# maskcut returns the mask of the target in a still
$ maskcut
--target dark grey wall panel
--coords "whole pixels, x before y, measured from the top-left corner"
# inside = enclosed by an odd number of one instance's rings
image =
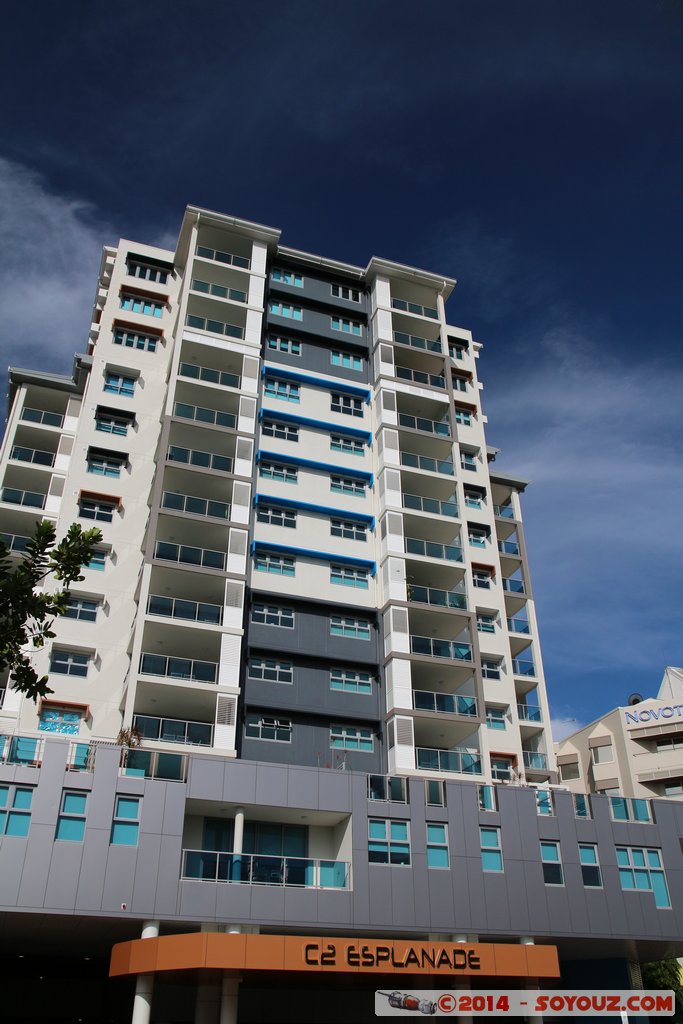
[[[74,906],[76,899],[83,853],[82,844],[65,841],[57,841],[52,846],[52,855],[49,867],[44,904],[46,909],[70,911]]]

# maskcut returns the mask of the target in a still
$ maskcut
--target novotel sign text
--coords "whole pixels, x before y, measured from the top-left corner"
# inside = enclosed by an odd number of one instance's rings
[[[682,718],[683,714],[683,705],[679,704],[678,705],[647,708],[641,711],[635,710],[625,712],[625,719],[626,725],[636,725],[645,724],[662,719]]]

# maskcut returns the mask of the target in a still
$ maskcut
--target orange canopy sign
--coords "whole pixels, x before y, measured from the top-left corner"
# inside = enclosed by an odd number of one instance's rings
[[[369,939],[355,937],[251,935],[197,932],[118,943],[113,947],[110,966],[110,977],[190,969],[209,969],[241,971],[298,971],[393,974],[426,974],[491,977],[560,977],[556,946],[491,943],[456,943],[415,940]]]

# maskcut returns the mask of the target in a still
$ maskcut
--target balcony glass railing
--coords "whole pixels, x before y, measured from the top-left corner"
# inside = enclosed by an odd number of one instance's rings
[[[140,663],[140,674],[153,675],[194,682],[217,683],[218,663],[175,657],[170,657],[142,652]]]
[[[226,252],[219,251],[209,247],[198,245],[196,249],[196,255],[220,263],[237,267],[243,269],[250,269],[250,259]]]
[[[467,601],[465,593],[455,592],[451,592],[440,589],[408,584],[407,591],[407,599],[411,602],[427,604],[433,605],[439,607],[463,609],[467,609]]]
[[[430,457],[420,455],[408,452],[400,451],[400,465],[410,468],[418,469],[450,476],[454,476],[454,466],[452,462],[448,460],[437,460]]]
[[[206,282],[198,279],[194,279],[191,286],[193,291],[209,295],[242,303],[246,303],[248,294],[244,291],[219,285],[211,282]]]
[[[521,594],[525,594],[525,585],[523,580],[511,578],[503,578],[502,582],[503,584],[503,589],[508,592]]]
[[[34,464],[42,466],[53,467],[55,459],[55,453],[16,445],[12,447],[10,454],[10,459]]]
[[[41,493],[5,487],[1,491],[2,497],[2,501],[34,508],[42,509],[45,504],[47,495]]]
[[[167,461],[200,467],[225,472],[232,472],[233,464],[232,458],[212,453],[170,445],[167,451]]]
[[[439,375],[432,374],[397,365],[395,367],[395,376],[400,379],[408,380],[416,383],[434,387],[436,388],[445,389],[445,378],[443,374]]]
[[[399,425],[405,427],[423,432],[431,433],[439,436],[450,437],[450,425],[448,421],[434,421],[430,419],[399,413],[398,417]]]
[[[220,625],[222,621],[222,607],[218,605],[154,595],[150,595],[148,599],[147,610],[149,614],[157,615],[202,623]]]
[[[133,725],[139,732],[142,738],[147,740],[160,741],[202,746],[211,746],[213,738],[213,725],[208,723],[141,715],[133,715]]]
[[[472,661],[472,649],[470,644],[460,642],[410,635],[410,651],[414,654],[453,660]]]
[[[509,519],[514,519],[515,517],[514,510],[512,505],[500,505],[494,504],[494,515],[498,517]]]
[[[393,336],[396,343],[412,347],[416,349],[435,353],[442,354],[442,349],[440,340],[432,340],[402,332],[394,331]]]
[[[438,319],[438,310],[432,307],[427,307],[421,304],[416,303],[401,299],[392,297],[391,303],[393,308],[400,311],[407,312],[431,318],[432,319]]]
[[[136,749],[124,748],[122,752],[121,765],[121,774],[167,781],[185,782],[187,778],[188,759],[186,754],[169,753],[161,751],[151,751]]]
[[[536,723],[540,723],[542,720],[541,708],[537,706],[525,704],[517,704],[518,717],[522,721]]]
[[[227,503],[174,492],[163,492],[161,506],[166,509],[188,513],[204,517],[226,520],[230,518],[231,505]]]
[[[229,427],[235,427],[236,423],[236,415],[207,408],[198,407],[185,403],[176,402],[174,408],[174,415],[177,417],[188,419],[207,424]]]
[[[0,763],[29,766],[39,766],[42,760],[44,742],[42,738],[17,735],[0,735]]]
[[[395,802],[404,804],[408,802],[407,785],[407,778],[399,776],[368,775],[368,800],[373,801]]]
[[[471,716],[476,716],[477,712],[476,701],[474,697],[461,695],[445,694],[428,691],[413,690],[413,706],[415,710],[424,710],[433,712]]]
[[[509,631],[516,634],[526,635],[530,634],[530,624],[528,620],[524,618],[508,618],[507,623]]]
[[[481,758],[478,751],[455,750],[446,750],[416,747],[417,767],[426,770],[476,775],[482,775]]]
[[[547,770],[547,756],[543,753],[535,751],[522,750],[524,767],[530,769],[543,771]]]
[[[453,500],[449,501],[442,501],[438,499],[403,493],[402,498],[403,508],[413,510],[419,511],[435,515],[447,516],[453,518],[457,517],[458,513],[457,503]]]
[[[179,373],[183,377],[228,387],[239,389],[241,385],[241,379],[239,375],[232,373],[198,365],[192,363],[180,362]]]
[[[186,326],[239,339],[243,339],[244,333],[244,329],[237,325],[195,315],[191,314],[187,314],[186,319]]]
[[[9,534],[4,533],[0,535],[0,539],[5,545],[10,552],[23,553],[27,548],[30,538],[25,536]]]
[[[226,556],[224,552],[191,546],[159,541],[155,547],[155,558],[168,561],[201,567],[221,570],[225,569]]]
[[[533,661],[519,658],[514,658],[512,662],[513,668],[513,673],[518,676],[536,676],[536,671]]]
[[[507,554],[516,555],[520,554],[519,544],[516,541],[498,541],[498,550],[503,553]]]
[[[436,542],[432,542],[414,538],[405,538],[405,549],[406,553],[439,559],[449,561],[462,562],[462,548],[455,545],[446,545]]]
[[[183,850],[182,880],[257,884],[311,888],[350,889],[350,863],[342,861],[243,853],[231,853],[194,850]]]
[[[22,410],[21,419],[25,421],[37,424],[56,427],[62,427],[64,420],[63,415],[53,412],[26,407]]]

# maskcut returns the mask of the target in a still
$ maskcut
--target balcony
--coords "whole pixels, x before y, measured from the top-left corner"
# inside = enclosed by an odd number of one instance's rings
[[[509,519],[515,519],[515,514],[512,505],[502,505],[494,504],[493,508],[494,510],[494,515],[500,518]]]
[[[400,426],[420,431],[426,433],[430,433],[441,437],[450,438],[450,422],[447,420],[437,421],[423,417],[415,416],[403,413],[398,413],[398,421]]]
[[[536,771],[547,771],[548,767],[547,756],[543,753],[536,751],[522,750],[524,768]]]
[[[186,403],[176,402],[174,406],[174,416],[185,419],[192,420],[204,424],[228,427],[235,427],[237,418],[234,414],[223,412],[217,410],[191,405]]]
[[[416,747],[416,753],[417,767],[424,770],[474,775],[482,775],[481,760],[479,751],[457,750],[444,750],[433,748]]]
[[[5,545],[11,553],[20,554],[26,551],[29,542],[31,538],[24,536],[4,533],[0,535],[0,539]]]
[[[395,365],[395,376],[399,379],[412,381],[412,382],[445,390],[446,384],[444,374],[437,375],[421,371],[398,365]]]
[[[513,658],[512,663],[514,675],[527,677],[537,675],[533,661],[517,658]]]
[[[504,591],[515,594],[524,594],[526,593],[524,580],[522,580],[511,578],[503,578],[502,582]]]
[[[241,388],[241,379],[239,375],[232,373],[198,365],[194,363],[181,362],[179,368],[179,376],[185,377],[190,379],[237,389]]]
[[[24,421],[45,426],[62,428],[65,417],[60,413],[26,407],[22,410],[21,419]]]
[[[197,244],[196,251],[196,255],[202,258],[211,260],[215,262],[236,267],[242,269],[250,269],[251,260],[245,257],[203,246]]]
[[[168,510],[177,511],[212,519],[230,520],[231,505],[227,503],[174,492],[163,492],[162,497],[161,507]]]
[[[183,744],[197,746],[211,746],[213,741],[213,725],[208,723],[143,715],[134,715],[133,722],[133,727],[137,729],[143,739],[148,740]]]
[[[408,452],[400,451],[400,464],[411,469],[417,469],[449,476],[454,476],[454,466],[451,460],[437,460],[433,458]]]
[[[501,553],[518,556],[520,555],[520,551],[518,543],[514,541],[504,541],[498,540],[498,549]]]
[[[218,671],[218,663],[195,660],[177,657],[159,655],[148,653],[142,653],[140,661],[140,674],[166,677],[177,680],[213,684],[217,683]]]
[[[51,452],[15,445],[11,448],[10,459],[41,466],[52,467],[55,461],[55,454]]]
[[[17,735],[0,735],[0,763],[33,767],[39,766],[42,760],[44,742],[43,738]]]
[[[394,331],[393,336],[396,343],[404,345],[420,350],[440,354],[442,354],[441,340],[432,340],[410,334],[404,332]]]
[[[231,473],[233,468],[233,459],[219,454],[170,445],[167,451],[167,461],[223,472]]]
[[[449,545],[413,538],[404,538],[405,552],[408,554],[417,555],[425,557],[435,558],[443,561],[462,562],[462,548],[455,545]]]
[[[410,650],[412,654],[430,657],[461,661],[472,661],[472,649],[470,644],[441,639],[437,639],[421,636],[410,635]]]
[[[509,617],[507,620],[508,629],[511,633],[525,635],[529,635],[531,631],[529,621],[524,618],[513,618]]]
[[[1,493],[3,502],[25,506],[31,508],[43,509],[46,501],[47,495],[42,493],[7,487],[4,487]]]
[[[409,602],[431,605],[437,607],[444,608],[467,609],[467,600],[465,594],[412,584],[408,583],[407,596]]]
[[[436,320],[439,318],[438,310],[435,308],[397,298],[392,297],[391,302],[392,308],[402,312],[406,312]]]
[[[477,713],[476,701],[474,697],[461,695],[447,694],[429,691],[413,690],[413,709],[439,713],[452,714],[476,717]]]
[[[150,595],[148,600],[147,609],[148,614],[180,619],[186,621],[216,625],[221,625],[223,610],[221,605],[204,603],[190,600],[178,599],[155,595]]]
[[[158,541],[155,546],[155,558],[166,561],[181,563],[187,565],[221,570],[225,569],[226,556],[224,552],[185,545],[181,545],[162,541]]]
[[[192,314],[187,314],[185,323],[187,327],[203,330],[211,333],[223,335],[241,340],[244,336],[244,328],[238,325]]]
[[[351,867],[350,862],[281,856],[269,856],[258,854],[217,852],[185,849],[183,853],[181,878],[185,880],[242,884],[258,884],[323,889],[350,889]]]
[[[433,515],[437,515],[446,516],[450,518],[457,518],[458,512],[457,503],[454,501],[444,501],[434,498],[425,497],[406,493],[402,493],[402,505],[404,509],[424,512]]]
[[[542,723],[542,717],[541,708],[538,706],[526,704],[517,704],[517,710],[520,721],[529,723],[538,724]]]
[[[211,282],[207,282],[197,279],[193,279],[191,285],[191,290],[200,293],[223,299],[227,299],[233,301],[243,303],[247,303],[247,293],[241,290],[224,286]]]

